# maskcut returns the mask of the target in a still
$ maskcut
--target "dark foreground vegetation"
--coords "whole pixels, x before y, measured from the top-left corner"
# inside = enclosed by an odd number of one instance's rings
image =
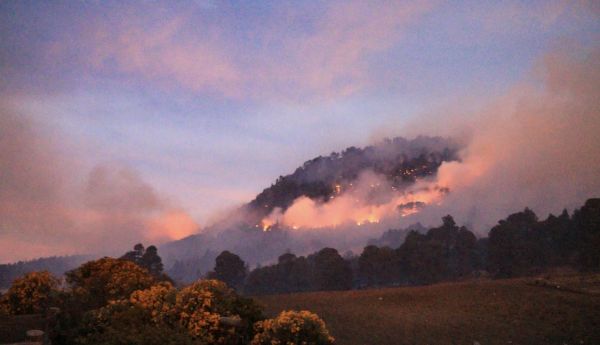
[[[86,263],[67,273],[64,283],[47,271],[31,272],[15,280],[9,290],[0,297],[0,343],[21,341],[22,329],[23,320],[34,320],[36,328],[43,324],[47,339],[55,344],[153,345],[196,345],[219,344],[223,345],[250,344],[254,345],[281,344],[333,344],[334,339],[330,336],[324,323],[317,315],[307,311],[284,311],[272,319],[267,319],[263,316],[262,309],[253,299],[242,297],[221,281],[212,279],[199,280],[190,285],[177,288],[163,272],[160,258],[152,247],[145,249],[138,244],[134,250],[117,259],[107,257]]]
[[[329,290],[344,290],[356,288],[407,285],[421,285],[486,276],[497,278],[506,278],[535,275],[553,268],[567,266],[585,272],[600,270],[600,199],[591,199],[570,215],[565,211],[559,216],[550,215],[546,220],[539,220],[533,211],[526,209],[501,220],[489,231],[489,237],[477,239],[471,231],[456,224],[451,216],[444,217],[442,225],[426,232],[410,231],[398,248],[367,246],[358,257],[342,257],[334,248],[325,248],[306,257],[288,253],[280,256],[276,264],[254,269],[247,276],[243,289],[248,294],[265,294]],[[240,287],[244,272],[243,262],[222,267],[218,267],[219,271],[226,272],[237,277],[235,282],[222,273],[221,278]],[[236,256],[228,252],[223,252],[220,257]],[[235,262],[234,257],[226,262]],[[383,235],[388,237],[393,231]]]
[[[364,290],[299,293],[264,296],[258,298],[266,307],[266,315],[276,315],[280,310],[309,308],[323,318],[338,345],[421,344],[479,344],[483,345],[504,344],[549,344],[600,344],[600,274],[553,275],[543,278],[523,278],[503,280],[476,280],[454,283],[444,283],[427,286],[372,289]]]

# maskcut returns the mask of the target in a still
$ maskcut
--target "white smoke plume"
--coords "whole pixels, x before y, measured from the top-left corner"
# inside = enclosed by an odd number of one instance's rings
[[[549,54],[539,61],[535,74],[515,85],[505,94],[474,113],[457,109],[454,115],[424,119],[423,124],[413,126],[420,134],[449,135],[466,144],[460,153],[461,161],[443,162],[434,178],[419,181],[406,190],[393,190],[384,178],[368,173],[359,179],[355,188],[341,193],[331,200],[324,202],[303,197],[299,198],[284,212],[279,208],[263,220],[263,228],[267,229],[277,224],[295,229],[342,228],[344,224],[378,223],[386,219],[397,226],[407,225],[418,221],[434,226],[444,214],[451,214],[461,223],[469,225],[480,235],[484,235],[495,222],[511,213],[530,207],[542,217],[579,206],[588,198],[600,196],[600,92],[600,49],[569,53],[562,51]]]

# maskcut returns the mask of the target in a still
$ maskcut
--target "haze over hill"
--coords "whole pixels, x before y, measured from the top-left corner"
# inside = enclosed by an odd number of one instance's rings
[[[420,137],[410,140],[398,137],[364,148],[351,147],[339,153],[335,152],[325,157],[320,156],[306,162],[291,174],[280,177],[251,201],[210,227],[204,228],[200,234],[161,246],[160,250],[168,265],[177,260],[202,260],[204,270],[221,250],[231,250],[239,254],[252,265],[273,261],[283,252],[291,250],[298,253],[307,253],[328,245],[347,250],[361,248],[368,239],[399,223],[400,218],[409,216],[432,202],[440,201],[449,191],[446,187],[430,183],[441,164],[457,159],[459,145],[451,140],[438,137]]]
[[[414,129],[435,128],[438,133],[457,133],[460,128],[464,134],[451,141],[421,137],[411,141],[396,139],[382,143],[383,147],[393,147],[397,144],[405,149],[421,141],[434,143],[426,154],[385,155],[386,149],[347,149],[340,155],[336,154],[311,160],[292,174],[279,179],[223,224],[204,230],[203,234],[162,247],[169,261],[173,252],[180,257],[202,257],[210,251],[228,248],[237,252],[251,263],[267,261],[271,249],[278,253],[290,250],[302,253],[319,246],[331,245],[343,251],[379,234],[386,228],[401,228],[417,222],[433,226],[446,214],[452,214],[459,224],[466,224],[478,234],[485,235],[497,220],[508,214],[530,207],[539,214],[560,213],[563,208],[573,208],[583,200],[597,196],[600,189],[600,136],[600,100],[597,96],[600,89],[600,77],[596,62],[600,57],[599,51],[595,49],[574,55],[566,52],[557,52],[546,57],[541,63],[540,84],[524,81],[499,99],[483,108],[466,122],[463,114],[449,113],[447,119],[440,115],[436,126],[427,127],[430,123],[415,124]],[[243,224],[241,232],[218,231],[237,223]],[[381,157],[394,157],[389,160],[377,161]]]

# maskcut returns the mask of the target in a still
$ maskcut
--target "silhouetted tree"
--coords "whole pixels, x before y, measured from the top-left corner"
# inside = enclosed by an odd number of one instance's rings
[[[239,256],[228,251],[224,251],[216,257],[214,271],[209,273],[209,277],[211,278],[220,280],[224,282],[229,286],[238,290],[242,285],[247,273],[244,261]]]
[[[383,247],[379,248],[375,246],[372,245],[365,247],[358,260],[358,267],[361,283],[367,286],[376,286],[389,284],[395,280],[396,276],[398,261],[395,251],[388,247]]]
[[[119,258],[131,261],[137,264],[140,264],[142,258],[145,252],[145,248],[144,248],[143,244],[139,243],[134,246],[133,250],[126,253],[122,256]]]
[[[140,265],[148,270],[152,274],[155,276],[160,276],[163,272],[163,267],[162,260],[158,254],[157,249],[153,244],[146,249],[140,260]]]
[[[516,213],[508,216],[506,220],[500,220],[498,224],[490,230],[488,247],[489,251],[488,264],[489,270],[495,277],[508,277],[525,274],[530,270],[533,263],[539,257],[538,253],[532,251],[532,247],[530,241],[538,220],[536,215],[530,209],[526,208],[523,212]]]
[[[589,271],[595,271],[600,270],[600,199],[588,199],[584,206],[573,214],[573,223],[578,230],[578,236],[580,239],[580,243],[579,264],[582,270]]]
[[[325,248],[310,257],[314,264],[314,285],[317,290],[341,290],[350,289],[352,286],[352,272],[348,263],[341,256],[336,249],[330,248]]]
[[[119,258],[121,259],[130,261],[148,270],[153,276],[158,277],[162,277],[162,280],[170,280],[170,278],[163,274],[163,267],[162,260],[158,254],[156,246],[152,245],[147,248],[145,248],[140,242],[134,246],[133,250],[128,252]]]

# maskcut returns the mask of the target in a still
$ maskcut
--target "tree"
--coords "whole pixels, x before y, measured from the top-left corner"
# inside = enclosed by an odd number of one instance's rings
[[[317,290],[344,290],[352,288],[352,271],[348,263],[341,256],[336,249],[330,248],[325,248],[311,256],[314,267],[314,285]]]
[[[128,260],[138,264],[140,263],[143,255],[144,255],[145,251],[143,244],[139,243],[134,246],[133,251],[130,251],[123,255],[120,259]]]
[[[130,251],[119,258],[133,262],[138,265],[148,270],[153,276],[157,277],[161,277],[163,274],[163,268],[162,260],[158,254],[156,246],[152,245],[145,249],[141,243],[139,243],[134,246],[133,251]]]
[[[373,245],[365,247],[358,260],[359,274],[364,284],[368,286],[384,285],[392,282],[395,278],[397,262],[397,257],[394,251],[388,247],[379,248]]]
[[[480,259],[475,235],[464,227],[458,227],[451,215],[442,218],[442,223],[440,227],[432,228],[424,235],[414,231],[409,232],[405,241],[396,251],[400,268],[399,273],[409,283],[426,284],[444,280],[451,280],[469,275],[477,266]]]
[[[600,270],[600,198],[587,200],[583,207],[576,212],[573,216],[573,220],[579,232],[580,243],[579,264],[581,269],[585,271],[595,271]]]
[[[87,262],[78,268],[66,273],[66,281],[71,286],[74,295],[85,310],[98,308],[106,305],[108,301],[129,298],[129,295],[134,291],[148,288],[156,283],[156,279],[145,269],[127,260],[117,259],[105,257],[101,259]]]
[[[497,277],[502,278],[526,274],[531,268],[534,263],[542,257],[541,253],[533,250],[535,242],[531,237],[538,223],[537,215],[527,208],[522,212],[509,215],[505,220],[500,220],[498,224],[490,230],[488,246],[489,250],[488,263],[490,272]]]
[[[242,286],[247,273],[244,261],[239,256],[228,251],[224,251],[216,257],[214,271],[209,274],[209,278],[221,280],[231,287],[238,289]]]
[[[58,289],[59,285],[59,280],[47,271],[31,272],[26,274],[22,277],[15,280],[9,290],[2,297],[0,302],[3,306],[1,308],[13,315],[26,314],[43,313],[57,302]]]
[[[140,266],[146,268],[150,273],[156,277],[160,276],[163,271],[163,267],[162,260],[158,254],[157,248],[153,244],[146,249],[140,260]]]

